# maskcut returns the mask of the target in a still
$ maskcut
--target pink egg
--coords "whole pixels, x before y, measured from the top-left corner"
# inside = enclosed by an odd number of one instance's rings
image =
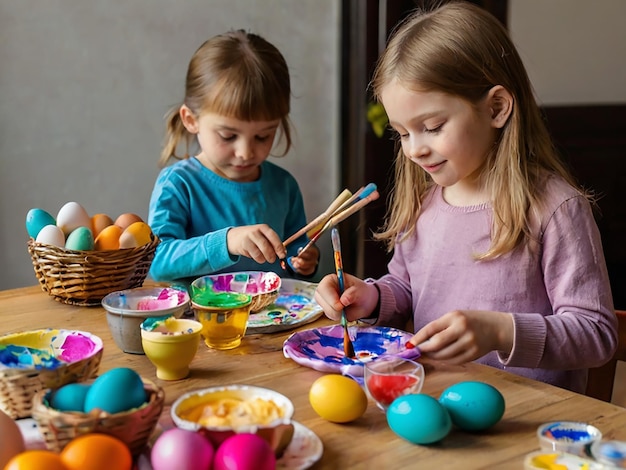
[[[154,444],[150,456],[153,470],[169,470],[173,469],[182,470],[191,470],[200,469],[211,470],[214,453],[213,445],[206,438],[194,431],[186,430],[178,428],[173,428],[165,431],[160,435]]]
[[[268,443],[262,438],[254,434],[242,433],[230,437],[223,442],[216,451],[214,462],[214,470],[274,470],[276,467],[276,459],[273,451]]]

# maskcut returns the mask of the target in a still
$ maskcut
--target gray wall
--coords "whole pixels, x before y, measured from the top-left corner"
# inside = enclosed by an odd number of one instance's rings
[[[187,64],[196,48],[207,38],[232,28],[243,28],[262,35],[281,49],[291,69],[293,87],[292,118],[297,133],[295,147],[285,158],[272,160],[290,170],[300,183],[309,219],[321,212],[339,192],[338,156],[339,70],[339,2],[332,0],[149,0],[85,2],[66,0],[0,0],[0,289],[37,284],[26,246],[25,216],[30,208],[41,207],[53,215],[68,201],[80,202],[90,214],[105,212],[114,218],[122,212],[134,212],[146,218],[150,193],[158,171],[157,162],[163,135],[163,116],[171,106],[181,101]],[[325,256],[321,274],[333,268],[330,254]],[[330,252],[326,238],[321,245],[323,255]]]

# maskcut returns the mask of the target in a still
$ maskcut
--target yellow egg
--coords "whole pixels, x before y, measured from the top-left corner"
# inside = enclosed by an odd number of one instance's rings
[[[95,239],[95,250],[101,251],[106,250],[116,250],[120,248],[119,239],[123,231],[119,226],[115,225],[109,225],[103,229]]]
[[[62,450],[60,456],[64,464],[71,470],[130,470],[132,467],[132,455],[127,445],[119,439],[109,435],[96,433],[82,435],[71,440]]]
[[[120,248],[136,248],[147,244],[152,240],[153,236],[150,226],[143,222],[135,222],[127,227],[119,237],[119,244]]]
[[[106,214],[101,213],[91,216],[91,229],[94,237],[97,237],[101,231],[105,228],[114,224],[114,221]]]
[[[90,228],[91,224],[91,220],[86,210],[81,205],[76,202],[68,202],[62,206],[57,215],[56,219],[56,223],[62,230],[66,236],[67,236],[78,227],[83,227]]]
[[[356,420],[364,414],[367,408],[368,402],[366,394],[359,384],[354,380],[344,376],[336,374],[328,374],[317,379],[312,385],[309,392],[309,401],[315,412],[322,418],[332,422],[341,423],[346,423]]]
[[[61,456],[49,450],[28,450],[17,455],[10,460],[4,468],[4,470],[32,470],[36,469],[55,470],[71,470],[63,463]]]
[[[2,411],[0,409],[0,434],[1,438],[0,449],[0,468],[4,468],[7,462],[17,455],[25,450],[25,443],[21,432],[16,422],[12,418]]]
[[[143,222],[142,218],[136,214],[132,213],[123,213],[117,217],[114,223],[124,230],[133,223],[138,222]]]

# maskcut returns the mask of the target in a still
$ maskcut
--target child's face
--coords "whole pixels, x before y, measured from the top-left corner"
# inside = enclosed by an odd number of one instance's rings
[[[381,99],[393,128],[399,135],[403,153],[415,163],[429,173],[435,183],[447,188],[447,192],[475,203],[475,198],[480,196],[480,187],[476,177],[497,137],[497,131],[492,124],[492,111],[486,101],[473,107],[466,101],[454,96],[438,92],[417,92],[408,89],[393,81],[382,90]]]
[[[255,181],[259,176],[259,165],[266,160],[271,150],[280,121],[244,121],[206,112],[197,118],[190,114],[185,116],[181,108],[184,124],[189,131],[196,134],[202,152],[197,157],[205,166],[221,176],[233,181],[244,182]]]

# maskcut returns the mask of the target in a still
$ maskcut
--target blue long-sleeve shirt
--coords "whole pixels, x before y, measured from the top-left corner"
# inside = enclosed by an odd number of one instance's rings
[[[307,224],[302,195],[295,179],[288,171],[266,160],[261,166],[260,178],[253,182],[235,182],[221,177],[202,165],[196,158],[192,157],[178,162],[163,169],[156,180],[150,201],[148,222],[154,232],[160,239],[150,271],[150,276],[157,281],[189,280],[208,274],[230,271],[273,271],[282,276],[286,274],[280,267],[279,262],[258,264],[250,258],[231,255],[227,248],[227,231],[232,227],[266,223],[284,240]],[[296,256],[298,248],[306,244],[308,238],[304,235],[288,247],[288,256]]]

